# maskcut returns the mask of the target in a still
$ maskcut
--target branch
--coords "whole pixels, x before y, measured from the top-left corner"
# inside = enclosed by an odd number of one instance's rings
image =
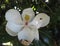
[[[50,11],[50,12],[54,15],[53,11],[51,9],[46,3],[41,0],[40,0]]]

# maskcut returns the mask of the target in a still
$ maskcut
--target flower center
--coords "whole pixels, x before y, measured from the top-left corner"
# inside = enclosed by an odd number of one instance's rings
[[[25,20],[28,21],[29,21],[30,17],[30,16],[26,14],[25,16]]]
[[[26,22],[25,25],[28,25],[28,22]]]

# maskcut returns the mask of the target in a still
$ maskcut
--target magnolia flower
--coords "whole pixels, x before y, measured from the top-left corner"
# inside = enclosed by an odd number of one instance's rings
[[[20,12],[14,9],[11,9],[6,12],[5,17],[7,21],[6,27],[6,31],[9,35],[14,36],[18,36],[19,42],[20,40],[22,44],[25,45],[30,45],[33,40],[36,39],[34,40],[39,40],[39,37],[38,28],[46,26],[49,22],[50,20],[50,18],[47,14],[43,13],[39,13],[39,14],[35,16],[34,12],[33,12],[32,8],[26,8],[28,9],[24,9],[22,13],[23,14],[18,13]]]

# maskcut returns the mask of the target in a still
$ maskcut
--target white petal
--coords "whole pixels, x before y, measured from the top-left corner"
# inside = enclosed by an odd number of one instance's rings
[[[34,25],[38,28],[46,26],[49,22],[50,21],[50,17],[46,14],[45,13],[41,13],[37,15],[36,16],[32,22],[30,24]]]
[[[30,43],[33,41],[34,37],[34,32],[32,31],[27,27],[28,28],[25,27],[22,31],[18,33],[18,39],[21,40],[26,40],[31,42],[28,44],[32,44]]]
[[[35,40],[39,40],[39,33],[37,29],[35,32]]]
[[[20,14],[17,10],[13,9],[11,9],[7,11],[5,15],[6,20],[9,21],[13,22],[17,24],[20,24],[22,22]]]
[[[18,33],[20,30],[21,32],[21,30],[23,27],[23,25],[19,25],[11,22],[8,22],[6,26],[8,28],[13,32]]]
[[[6,26],[6,31],[9,35],[13,36],[17,36],[17,33],[16,33],[12,31],[7,27]]]
[[[25,18],[26,14],[27,15],[30,17],[29,21],[31,21],[34,17],[35,15],[33,10],[31,9],[33,8],[26,8],[28,9],[24,9],[22,15],[23,20],[26,21]]]
[[[39,40],[39,34],[38,29],[33,25],[31,25],[29,26],[30,30],[34,32],[34,38],[35,40]]]

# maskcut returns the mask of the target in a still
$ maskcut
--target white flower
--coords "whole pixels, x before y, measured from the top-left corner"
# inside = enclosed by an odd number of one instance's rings
[[[7,24],[6,24],[6,30],[8,34],[12,36],[18,36],[18,39],[21,41],[22,40],[22,42],[21,43],[24,43],[24,46],[26,44],[26,45],[29,45],[35,39],[35,40],[39,40],[39,33],[38,33],[38,28],[46,26],[49,22],[50,21],[50,17],[47,14],[44,13],[41,13],[35,16],[34,12],[33,12],[32,8],[28,8],[23,10],[23,13],[22,14],[19,13],[20,12],[14,9],[11,9],[6,12],[5,17],[7,21]],[[26,41],[23,40],[26,40]],[[25,42],[28,41],[28,42]],[[24,42],[23,41],[24,41]]]

